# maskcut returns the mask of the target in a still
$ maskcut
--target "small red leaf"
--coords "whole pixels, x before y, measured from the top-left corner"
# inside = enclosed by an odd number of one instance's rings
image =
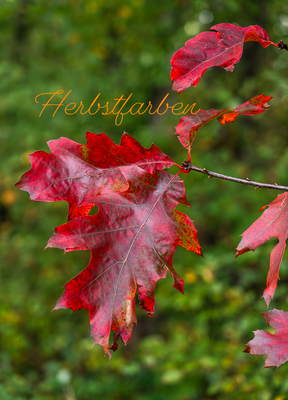
[[[128,190],[128,184],[120,170],[121,166],[136,164],[143,169],[151,173],[157,170],[169,168],[175,163],[154,144],[148,149],[144,148],[133,138],[128,134],[124,132],[120,145],[116,145],[105,133],[95,134],[86,131],[87,145],[82,145],[63,137],[57,140],[51,140],[48,144],[52,154],[41,151],[37,151],[29,156],[32,166],[30,170],[24,174],[16,185],[19,189],[29,192],[31,200],[48,202],[55,201],[67,201],[69,205],[69,220],[81,215],[88,215],[94,205],[94,201],[98,195]]]
[[[267,103],[272,97],[262,95],[258,95],[234,109],[227,108],[222,110],[217,110],[211,109],[206,111],[201,109],[197,114],[184,116],[180,120],[180,121],[176,127],[176,133],[181,144],[190,151],[193,142],[200,129],[206,124],[212,120],[217,118],[221,124],[224,124],[234,122],[238,115],[253,115],[261,113],[269,107]]]
[[[269,37],[264,29],[256,25],[243,28],[232,24],[224,23],[211,27],[212,32],[204,32],[191,39],[186,42],[184,47],[177,51],[171,59],[171,73],[170,77],[173,83],[172,89],[180,93],[192,85],[196,87],[200,79],[209,67],[218,66],[222,67],[227,71],[232,72],[236,63],[238,63],[242,55],[244,42],[253,41],[257,41],[265,48],[269,46],[271,42]]]
[[[96,203],[100,211],[96,215],[79,217],[70,222],[56,228],[55,232],[49,241],[47,247],[55,247],[63,249],[67,252],[77,250],[90,250],[92,254],[89,265],[80,274],[65,285],[65,290],[54,309],[69,308],[74,311],[85,308],[90,312],[91,334],[95,343],[102,345],[106,353],[110,355],[110,349],[116,350],[118,335],[114,336],[114,342],[111,348],[109,344],[109,336],[111,329],[118,332],[125,345],[131,336],[134,323],[136,323],[135,304],[135,295],[137,290],[141,308],[147,311],[151,317],[154,313],[154,294],[156,282],[165,277],[168,269],[174,279],[174,287],[183,293],[183,281],[173,268],[172,260],[177,245],[201,255],[201,249],[196,236],[196,230],[190,218],[174,209],[180,203],[188,205],[182,180],[166,171],[157,171],[152,175],[135,165],[121,168],[121,172],[129,184],[129,189],[125,192],[99,195]]]
[[[276,196],[278,197],[269,204],[267,209],[263,213],[242,235],[242,239],[237,248],[236,258],[239,255],[251,250],[254,250],[274,236],[280,240],[271,252],[270,261],[270,265],[267,277],[267,285],[263,295],[267,308],[277,287],[277,281],[279,277],[279,268],[282,260],[286,245],[286,240],[288,236],[288,192]]]
[[[275,330],[275,334],[272,334],[266,331],[260,330],[254,331],[255,336],[246,346],[248,347],[243,351],[249,353],[252,355],[261,355],[268,354],[264,367],[278,367],[288,360],[288,313],[281,310],[274,309],[270,311],[262,313],[267,323]]]

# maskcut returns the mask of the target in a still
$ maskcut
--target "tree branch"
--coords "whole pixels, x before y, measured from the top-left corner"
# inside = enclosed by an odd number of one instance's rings
[[[205,168],[200,168],[193,165],[188,161],[184,161],[182,165],[183,170],[188,171],[192,170],[208,175],[208,179],[213,177],[222,179],[239,183],[249,185],[255,186],[255,189],[261,188],[265,188],[288,191],[288,187],[284,186],[281,186],[275,183],[276,184],[269,184],[253,181],[248,178],[244,179],[241,179],[225,175],[210,171]]]

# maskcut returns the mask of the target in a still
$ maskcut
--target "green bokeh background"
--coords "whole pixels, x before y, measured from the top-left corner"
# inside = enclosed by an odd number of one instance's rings
[[[0,301],[0,400],[135,400],[253,399],[266,400],[282,400],[288,398],[287,364],[279,368],[263,369],[265,356],[252,356],[242,352],[256,329],[270,329],[259,313],[266,310],[262,294],[265,287],[270,252],[277,240],[271,240],[253,253],[234,258],[240,235],[259,216],[258,209],[273,200],[278,193],[272,190],[256,190],[251,187],[213,179],[195,172],[183,177],[192,208],[178,207],[194,220],[205,259],[178,247],[174,259],[175,270],[185,279],[185,297],[173,289],[171,276],[157,283],[155,318],[150,318],[137,306],[138,323],[127,346],[121,344],[110,362],[100,346],[91,346],[88,312],[80,311],[72,314],[67,310],[51,311],[62,292],[62,286],[86,266],[89,259],[88,252],[63,253],[56,249],[43,250],[55,227],[65,222],[68,204],[28,202],[28,193],[18,191],[14,185],[30,166],[27,154],[37,150],[48,151],[47,141],[63,136],[85,144],[85,129],[95,133],[105,132],[118,144],[124,129],[147,148],[153,142],[179,164],[188,156],[173,133],[180,118],[168,112],[163,115],[125,116],[122,125],[115,126],[114,116],[66,115],[61,108],[53,118],[53,107],[45,109],[40,118],[41,105],[34,102],[35,96],[43,92],[70,91],[69,100],[89,106],[96,95],[101,92],[101,103],[134,93],[131,101],[157,104],[169,92],[169,103],[196,103],[201,109],[234,107],[259,94],[274,96],[270,110],[255,117],[239,117],[235,123],[224,126],[215,121],[204,127],[195,140],[192,161],[197,166],[234,176],[287,185],[288,150],[287,119],[288,90],[287,69],[288,53],[271,46],[264,50],[259,43],[246,43],[242,59],[231,74],[218,67],[208,70],[196,88],[191,88],[178,95],[172,91],[169,77],[171,56],[191,37],[215,24],[226,22],[245,26],[258,24],[266,30],[273,41],[288,40],[288,6],[286,1],[230,0],[226,1],[152,0],[61,0],[0,0],[0,164],[1,282]],[[284,256],[280,272],[281,280],[270,307],[287,309],[288,259]]]

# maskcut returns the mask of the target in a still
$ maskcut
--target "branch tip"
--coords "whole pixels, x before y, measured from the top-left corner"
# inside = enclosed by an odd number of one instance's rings
[[[284,49],[288,51],[288,47],[286,43],[283,42],[283,40],[280,40],[277,44],[277,45],[280,50]]]
[[[182,163],[182,167],[184,171],[190,171],[192,170],[208,175],[208,179],[213,177],[226,180],[248,185],[255,186],[255,189],[264,188],[265,188],[288,191],[288,186],[283,186],[276,184],[278,183],[272,184],[268,184],[260,182],[253,181],[249,178],[243,179],[233,177],[221,174],[208,170],[205,168],[200,168],[196,166],[191,164],[189,161],[186,161]]]

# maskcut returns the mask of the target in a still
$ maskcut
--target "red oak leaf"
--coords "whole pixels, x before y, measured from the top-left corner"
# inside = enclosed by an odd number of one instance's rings
[[[227,71],[233,72],[234,64],[238,63],[242,55],[244,42],[253,41],[260,42],[264,48],[268,47],[271,42],[269,37],[265,30],[259,26],[249,26],[245,28],[231,24],[223,23],[211,27],[212,32],[204,32],[197,35],[186,42],[184,47],[178,50],[173,56],[171,60],[171,73],[170,77],[173,83],[172,89],[180,93],[192,85],[196,87],[200,79],[209,67],[218,66],[222,67]]]
[[[232,110],[228,108],[221,110],[217,110],[211,109],[206,111],[201,109],[197,114],[183,116],[177,126],[175,134],[178,135],[178,138],[183,147],[187,148],[190,152],[193,142],[197,134],[202,127],[213,119],[217,118],[221,124],[224,124],[234,122],[238,115],[254,115],[264,111],[270,106],[266,103],[273,97],[261,95],[258,95]]]
[[[118,336],[126,344],[131,335],[134,323],[136,323],[135,306],[135,295],[137,289],[140,305],[152,317],[154,313],[154,291],[157,280],[164,278],[168,269],[174,280],[174,287],[183,293],[183,281],[173,269],[172,260],[177,245],[201,255],[201,249],[196,236],[196,230],[190,218],[174,209],[180,203],[188,205],[182,180],[166,171],[156,171],[152,174],[136,166],[119,167],[130,188],[124,192],[98,195],[96,203],[99,208],[97,215],[79,217],[57,228],[48,243],[47,247],[55,247],[63,249],[67,252],[77,250],[90,250],[92,254],[89,265],[75,278],[66,284],[64,293],[57,303],[55,309],[69,308],[74,311],[85,308],[90,312],[91,334],[95,343],[102,345],[106,353],[110,355],[110,349],[116,350]],[[109,348],[109,335],[112,328],[115,332],[113,345]]]
[[[275,334],[272,334],[266,331],[260,330],[254,331],[255,336],[246,346],[248,347],[243,351],[249,353],[252,355],[262,355],[267,354],[268,356],[265,362],[264,368],[277,366],[278,367],[288,360],[288,313],[281,310],[274,309],[267,312],[261,313],[264,317],[266,322],[275,330]]]
[[[148,149],[144,148],[133,138],[128,134],[124,132],[120,145],[116,145],[105,133],[95,134],[86,131],[87,145],[83,145],[63,137],[57,140],[50,140],[48,144],[52,154],[41,151],[37,151],[29,156],[32,168],[24,174],[16,185],[19,189],[29,192],[31,200],[48,202],[66,200],[69,204],[69,210],[68,219],[83,215],[87,215],[94,206],[94,200],[100,194],[117,192],[127,190],[128,184],[121,173],[120,168],[122,166],[135,164],[147,171],[152,173],[157,170],[169,168],[175,163],[154,144]]]
[[[272,237],[276,237],[280,240],[271,252],[270,259],[270,265],[267,277],[267,286],[264,291],[263,296],[267,306],[269,305],[277,286],[277,281],[279,277],[279,268],[282,260],[286,245],[286,240],[288,236],[288,192],[278,195],[276,199],[269,204],[267,209],[263,213],[242,235],[242,239],[237,248],[236,258],[239,255],[251,250],[254,250]],[[268,206],[263,206],[260,211],[267,207]]]

